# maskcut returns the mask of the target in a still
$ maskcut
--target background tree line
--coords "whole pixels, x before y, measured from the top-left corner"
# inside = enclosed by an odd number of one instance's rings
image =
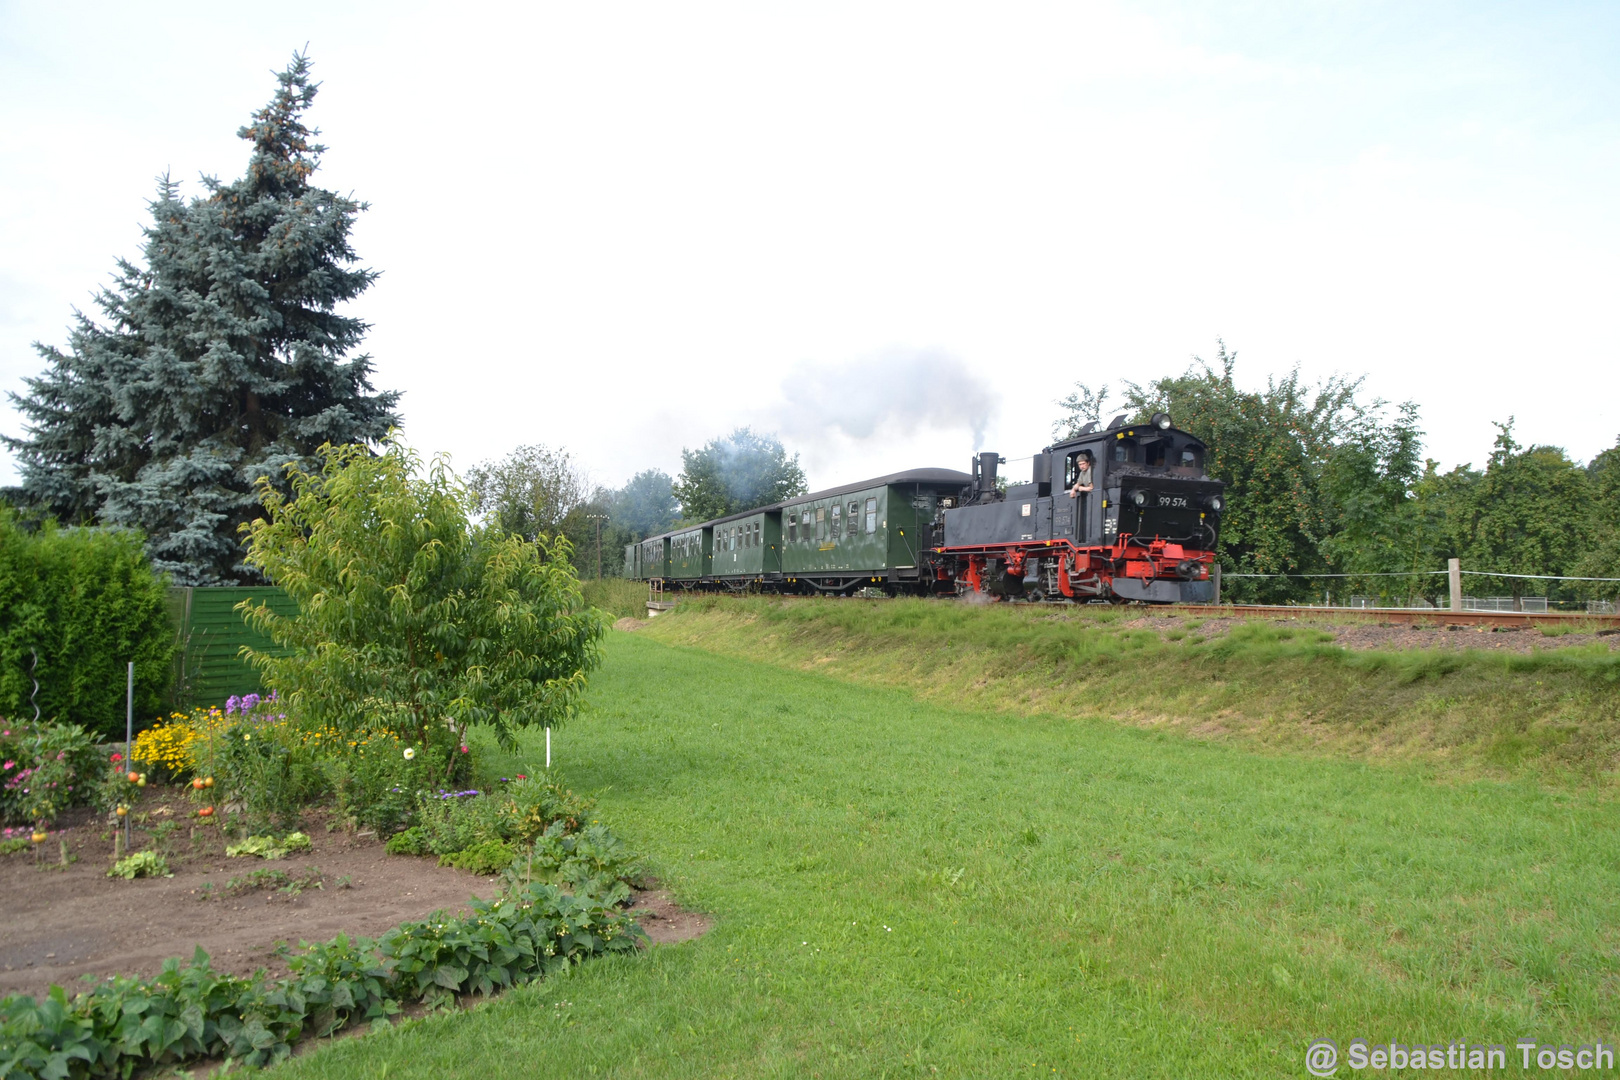
[[[599,551],[601,576],[622,576],[624,545],[670,530],[682,522],[701,522],[804,493],[807,485],[796,454],[790,456],[778,439],[743,426],[696,449],[683,449],[683,468],[677,478],[657,468],[640,471],[618,489],[591,483],[587,470],[565,449],[540,445],[520,446],[503,458],[471,468],[467,476],[476,511],[484,518],[530,538],[561,535],[571,542],[573,562],[583,578],[597,576]]]
[[[1124,386],[1117,408],[1135,421],[1162,410],[1210,446],[1206,469],[1230,486],[1218,554],[1226,572],[1269,574],[1406,574],[1410,577],[1343,579],[1227,579],[1222,598],[1268,602],[1320,599],[1328,588],[1341,598],[1351,590],[1391,603],[1442,599],[1447,589],[1445,578],[1418,573],[1445,568],[1447,558],[1461,558],[1466,569],[1509,574],[1620,577],[1620,443],[1583,465],[1556,446],[1518,442],[1511,418],[1499,424],[1494,446],[1479,468],[1467,462],[1444,472],[1423,454],[1417,406],[1365,398],[1362,380],[1334,377],[1310,386],[1295,371],[1258,389],[1242,389],[1235,380],[1236,355],[1221,344],[1214,363],[1197,359],[1184,374]],[[1551,582],[1502,577],[1467,580],[1465,592],[1508,596],[1545,595],[1557,601],[1616,596],[1614,582]],[[1055,435],[1065,438],[1089,420],[1108,420],[1110,389],[1081,384],[1062,402]]]

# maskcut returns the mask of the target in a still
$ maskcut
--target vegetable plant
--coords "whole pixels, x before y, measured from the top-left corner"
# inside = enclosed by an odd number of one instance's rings
[[[171,876],[169,865],[163,856],[154,851],[148,850],[133,854],[117,861],[108,873],[108,877],[119,877],[129,880],[139,877]]]
[[[287,961],[291,974],[284,979],[244,978],[215,972],[202,948],[186,966],[171,958],[155,979],[112,978],[71,999],[54,985],[43,1000],[17,994],[0,1000],[0,1079],[129,1076],[139,1070],[173,1067],[202,1058],[222,1056],[253,1067],[283,1059],[303,1034],[327,1035],[358,1022],[382,1023],[412,1001],[446,1002],[462,994],[487,994],[554,973],[593,955],[634,950],[646,936],[617,905],[623,897],[563,893],[550,885],[534,884],[513,889],[494,902],[472,901],[473,916],[462,919],[441,914],[397,927],[377,941],[341,936],[323,944],[305,945]]]

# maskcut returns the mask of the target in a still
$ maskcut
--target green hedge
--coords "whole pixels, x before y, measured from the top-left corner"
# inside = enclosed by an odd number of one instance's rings
[[[135,702],[137,718],[154,716],[166,706],[171,688],[176,635],[166,609],[164,585],[147,562],[139,533],[101,528],[64,528],[48,523],[36,529],[25,528],[12,509],[0,505],[0,716],[32,718],[31,694],[43,719],[78,724],[93,734],[121,739],[124,733],[127,662],[136,662]]]

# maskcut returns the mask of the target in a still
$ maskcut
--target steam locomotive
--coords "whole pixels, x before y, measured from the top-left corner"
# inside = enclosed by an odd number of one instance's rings
[[[970,473],[935,468],[911,470],[816,492],[644,539],[625,548],[624,575],[679,589],[849,594],[872,588],[887,594],[985,594],[1013,599],[1166,603],[1209,601],[1215,594],[1210,576],[1223,508],[1223,485],[1205,473],[1206,445],[1175,426],[1165,412],[1140,425],[1120,416],[1103,428],[1098,422],[1034,455],[1031,482],[1008,486],[997,479],[1003,460],[996,452],[977,454]],[[1090,490],[1080,481],[1083,464],[1089,464]]]

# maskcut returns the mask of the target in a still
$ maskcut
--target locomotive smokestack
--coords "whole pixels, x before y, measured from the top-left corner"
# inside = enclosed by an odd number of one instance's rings
[[[997,469],[1000,459],[996,452],[985,452],[978,455],[978,466],[974,471],[979,483],[979,494],[981,498],[994,495],[997,489]]]

